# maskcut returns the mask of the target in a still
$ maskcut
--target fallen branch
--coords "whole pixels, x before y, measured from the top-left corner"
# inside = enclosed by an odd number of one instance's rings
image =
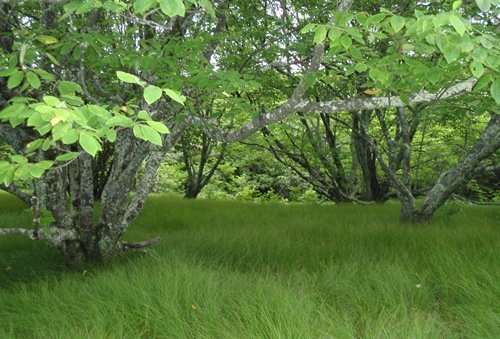
[[[44,240],[53,246],[57,246],[63,242],[67,240],[73,240],[78,239],[77,234],[72,230],[64,229],[55,227],[52,227],[47,231],[43,229],[34,230],[36,229],[16,228],[0,228],[0,236],[14,234],[18,234],[27,237],[32,240]]]
[[[156,244],[160,242],[160,237],[156,237],[151,239],[150,239],[139,242],[122,242],[122,248],[125,250],[134,249],[134,250],[138,249],[142,249]]]
[[[0,228],[0,236],[4,235],[15,234],[19,234],[27,237],[31,239],[31,240],[35,240],[38,239],[33,229],[17,228]]]
[[[452,194],[452,198],[456,200],[464,203],[468,203],[476,205],[491,206],[500,206],[500,202],[490,201],[477,201],[466,198],[461,196],[457,194]]]

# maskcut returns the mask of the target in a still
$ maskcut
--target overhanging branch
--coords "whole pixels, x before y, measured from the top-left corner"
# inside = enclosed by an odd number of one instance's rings
[[[398,96],[366,98],[362,98],[321,102],[315,102],[301,101],[303,90],[300,83],[289,100],[277,108],[269,112],[264,112],[235,131],[227,131],[205,130],[209,135],[214,138],[227,143],[243,140],[252,134],[273,123],[281,121],[294,112],[313,113],[321,113],[330,114],[342,111],[350,111],[371,110],[375,109],[404,107],[424,103],[430,103],[462,95],[471,92],[477,81],[477,78],[471,78],[434,93],[429,92],[424,90],[413,94],[409,96],[409,101],[405,102]],[[318,59],[312,63],[318,62],[322,58],[315,53]],[[205,126],[207,130],[206,122],[199,118]],[[314,50],[319,53],[319,49]]]
[[[303,101],[295,107],[296,111],[301,112],[328,113],[333,113],[341,111],[350,111],[369,110],[385,108],[395,108],[415,105],[421,103],[430,103],[462,95],[471,91],[477,81],[476,77],[453,85],[436,93],[431,93],[427,91],[423,91],[409,95],[409,101],[405,102],[398,96],[385,97],[363,98],[347,100],[342,100],[322,102],[309,102]]]

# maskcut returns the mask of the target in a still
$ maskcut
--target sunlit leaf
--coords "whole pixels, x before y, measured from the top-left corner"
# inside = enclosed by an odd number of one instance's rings
[[[101,149],[101,147],[97,139],[92,135],[84,132],[80,134],[79,141],[80,146],[89,154],[93,156],[95,156],[97,152]]]
[[[184,0],[158,0],[161,9],[163,13],[170,17],[176,16],[177,15],[183,17],[185,14],[185,7],[183,1]]]
[[[143,95],[146,102],[150,105],[160,99],[163,93],[162,89],[156,86],[148,86],[144,89],[144,93]]]
[[[140,83],[140,79],[136,76],[122,71],[117,71],[116,74],[119,79],[124,82],[129,83],[138,84]]]
[[[163,90],[170,98],[179,103],[183,105],[186,99],[186,97],[182,95],[178,92],[174,90],[166,88],[163,89]]]

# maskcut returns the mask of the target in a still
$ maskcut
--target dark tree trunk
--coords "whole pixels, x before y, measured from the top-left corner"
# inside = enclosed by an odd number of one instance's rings
[[[216,141],[212,139],[205,133],[201,131],[201,149],[199,150],[190,148],[191,139],[190,135],[183,137],[181,143],[184,164],[187,172],[187,177],[184,184],[185,198],[194,199],[199,195],[202,190],[209,182],[224,159],[226,145],[224,144],[220,146],[220,152],[213,162],[209,162],[210,158],[212,157]]]
[[[366,110],[362,112],[360,117],[356,112],[352,114],[353,121],[352,134],[356,159],[361,168],[364,191],[362,195],[362,199],[368,201],[374,201],[381,202],[386,200],[386,196],[388,192],[389,187],[386,181],[380,181],[377,172],[376,156],[372,151],[368,142],[368,137],[361,125],[360,119],[362,119],[362,124],[366,124],[368,126],[372,112]]]
[[[103,143],[103,150],[99,153],[96,156],[93,160],[92,163],[94,185],[93,191],[95,200],[100,200],[102,196],[105,186],[111,172],[111,165],[112,167],[114,149],[112,145],[108,143]]]

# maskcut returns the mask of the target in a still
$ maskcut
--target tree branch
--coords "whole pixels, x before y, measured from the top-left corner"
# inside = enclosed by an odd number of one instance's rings
[[[367,98],[321,102],[314,102],[314,103],[303,101],[294,108],[298,111],[303,112],[330,113],[341,111],[349,111],[370,110],[384,108],[393,108],[409,106],[421,103],[430,103],[465,94],[471,91],[477,81],[476,77],[453,85],[436,93],[431,93],[425,90],[409,96],[409,102],[405,103],[399,96]]]
[[[39,239],[38,238],[35,234],[34,230],[30,229],[20,228],[0,228],[0,236],[14,234],[19,234],[29,238],[33,240]]]
[[[73,231],[68,229],[64,229],[53,227],[51,227],[48,232],[43,229],[36,230],[32,229],[20,228],[0,228],[0,236],[7,235],[16,234],[21,235],[27,237],[32,240],[45,240],[50,244],[54,246],[58,246],[63,242],[67,240],[73,240],[78,239],[78,235]]]
[[[292,95],[289,100],[277,108],[269,112],[264,112],[235,131],[224,131],[209,129],[205,120],[197,117],[191,117],[192,121],[201,122],[205,127],[207,133],[213,138],[228,143],[242,140],[259,130],[268,125],[281,121],[294,112],[313,113],[321,113],[330,114],[342,111],[351,111],[370,110],[384,108],[391,108],[404,107],[421,103],[430,103],[462,95],[471,92],[477,81],[475,77],[453,85],[436,93],[431,93],[425,90],[409,96],[409,102],[406,103],[398,96],[366,98],[362,98],[321,102],[316,102],[300,101],[305,89],[304,76]],[[315,52],[311,65],[315,65],[323,57],[318,54],[324,50],[316,45]],[[310,66],[310,70],[316,68]]]
[[[142,249],[156,244],[160,242],[160,237],[156,237],[154,238],[139,242],[121,242],[123,250],[136,249]]]

